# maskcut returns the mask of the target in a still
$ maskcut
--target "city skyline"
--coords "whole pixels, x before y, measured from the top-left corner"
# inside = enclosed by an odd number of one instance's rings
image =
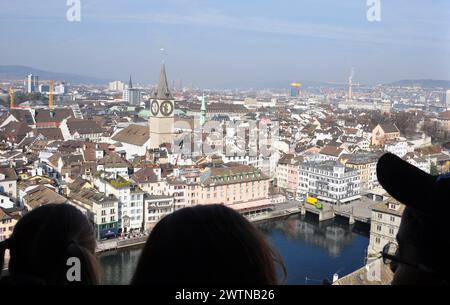
[[[49,71],[71,73],[101,78],[123,79],[131,73],[137,83],[156,83],[158,75],[153,72],[163,59],[159,49],[165,48],[164,57],[168,64],[167,69],[173,80],[183,80],[184,84],[194,84],[199,87],[226,88],[241,86],[258,87],[272,82],[307,81],[346,83],[351,69],[355,69],[354,82],[369,84],[384,83],[405,79],[450,79],[449,40],[449,21],[450,4],[443,1],[434,1],[432,7],[418,1],[401,1],[394,4],[381,1],[381,22],[369,22],[366,17],[368,7],[365,1],[348,1],[343,4],[336,1],[305,1],[300,4],[290,1],[279,3],[260,1],[256,4],[235,2],[219,3],[190,0],[176,1],[155,1],[150,4],[140,1],[112,4],[105,1],[81,1],[81,22],[66,21],[67,1],[54,0],[42,5],[29,1],[19,1],[1,4],[0,32],[5,39],[0,42],[4,55],[0,60],[0,65],[25,65]]]

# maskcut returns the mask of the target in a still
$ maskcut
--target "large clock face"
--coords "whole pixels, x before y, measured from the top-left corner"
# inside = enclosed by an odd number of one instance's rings
[[[173,104],[169,101],[164,101],[161,105],[160,109],[162,114],[165,116],[170,116],[172,114],[173,110]]]
[[[155,99],[151,104],[151,111],[154,116],[156,116],[158,114],[159,110],[159,105],[157,101]]]

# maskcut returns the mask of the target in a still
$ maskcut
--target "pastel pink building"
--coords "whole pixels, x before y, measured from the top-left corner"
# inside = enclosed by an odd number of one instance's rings
[[[282,190],[288,195],[295,196],[297,195],[299,178],[299,166],[302,161],[302,157],[296,157],[292,154],[285,154],[279,161],[276,172],[277,182],[277,186]]]
[[[237,210],[243,213],[248,213],[270,208],[269,193],[269,178],[260,171],[252,166],[237,164],[227,164],[220,167],[207,168],[199,177],[196,182],[186,186],[187,200],[191,205],[202,204],[224,204]]]

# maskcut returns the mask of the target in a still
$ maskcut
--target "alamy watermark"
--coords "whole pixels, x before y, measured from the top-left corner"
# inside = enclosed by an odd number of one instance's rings
[[[367,4],[368,8],[366,17],[369,22],[380,22],[381,20],[381,0],[367,0]]]
[[[66,266],[68,266],[69,267],[66,273],[66,278],[68,282],[81,282],[81,262],[79,258],[75,257],[71,257],[67,259]]]
[[[228,156],[270,157],[276,150],[276,144],[279,139],[279,126],[278,122],[272,122],[269,124],[265,124],[259,121],[228,121],[224,124],[218,121],[211,120],[201,126],[198,120],[194,120],[193,130],[189,122],[181,120],[175,122],[174,128],[177,132],[173,144],[173,153],[187,156],[224,154]]]
[[[80,22],[81,20],[81,1],[79,0],[67,0],[66,5],[69,6],[69,7],[66,13],[66,17],[67,21],[72,22]]]

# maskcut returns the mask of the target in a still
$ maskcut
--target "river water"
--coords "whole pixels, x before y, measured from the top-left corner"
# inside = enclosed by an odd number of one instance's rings
[[[297,214],[285,218],[263,221],[256,224],[264,233],[278,250],[284,259],[288,272],[287,284],[293,284],[308,285],[321,284],[322,280],[326,278],[331,281],[333,274],[337,273],[341,277],[363,266],[368,244],[369,226],[364,224],[349,225],[347,220],[338,218],[319,223],[317,215],[308,215],[304,216]],[[102,284],[128,284],[131,278],[142,248],[136,247],[113,251],[101,254],[99,258],[103,273]]]

